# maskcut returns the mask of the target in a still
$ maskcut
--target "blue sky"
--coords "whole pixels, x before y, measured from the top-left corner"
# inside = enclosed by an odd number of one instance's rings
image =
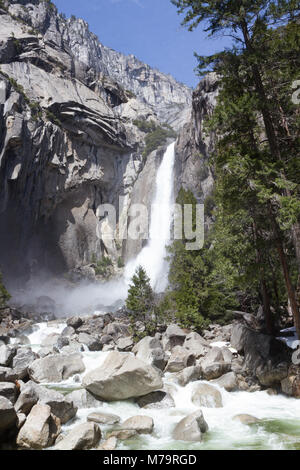
[[[84,19],[89,23],[91,31],[95,33],[103,44],[125,54],[133,54],[141,60],[165,73],[170,73],[178,80],[192,87],[196,86],[199,80],[194,71],[197,62],[194,56],[195,51],[202,55],[208,55],[223,49],[227,42],[224,38],[214,39],[207,39],[207,34],[203,32],[200,25],[197,31],[191,33],[181,26],[181,18],[177,13],[176,7],[168,0],[54,0],[60,13],[65,13],[68,17],[73,14]]]

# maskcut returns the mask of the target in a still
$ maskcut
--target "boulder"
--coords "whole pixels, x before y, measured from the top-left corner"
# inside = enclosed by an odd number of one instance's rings
[[[196,365],[194,366],[188,367],[184,369],[180,372],[176,374],[176,378],[179,385],[182,386],[186,386],[188,383],[196,381],[200,379],[201,377],[201,369],[200,365]]]
[[[7,398],[12,403],[14,404],[16,400],[17,394],[17,389],[15,384],[11,382],[0,382],[0,396]]]
[[[98,424],[102,424],[109,425],[116,424],[120,422],[120,417],[116,415],[102,412],[94,412],[89,415],[88,414],[87,421],[94,422]]]
[[[202,357],[205,356],[210,348],[209,343],[202,337],[197,333],[196,332],[192,332],[186,336],[185,340],[183,345],[185,349],[189,350],[197,359]]]
[[[211,385],[203,383],[199,383],[201,384],[197,384],[193,390],[192,397],[192,401],[196,406],[200,406],[208,408],[219,408],[223,407],[222,396],[218,389]]]
[[[122,430],[118,430],[111,432],[106,436],[108,439],[115,438],[118,440],[127,440],[138,435],[138,432],[134,429],[129,430],[121,429]]]
[[[82,385],[93,394],[99,398],[107,401],[124,400],[135,397],[142,396],[153,391],[160,389],[163,385],[162,380],[157,370],[151,366],[146,364],[131,354],[127,353],[111,352],[101,366],[95,370],[84,376]]]
[[[136,354],[137,358],[138,358],[147,363],[163,371],[167,363],[167,358],[164,352],[163,347],[161,341],[153,337],[147,336],[138,342],[134,347],[132,351]]]
[[[117,445],[117,438],[115,437],[110,437],[110,438],[106,440],[99,446],[99,450],[111,451],[116,449]]]
[[[79,409],[97,408],[100,406],[102,406],[102,402],[98,400],[89,392],[85,389],[79,389],[81,390],[76,390],[66,395],[67,400],[74,403],[73,404],[74,406]]]
[[[138,415],[139,416],[135,416],[128,419],[122,424],[122,428],[126,430],[135,430],[140,434],[151,434],[153,430],[154,426],[154,422],[152,418],[148,416],[144,416]]]
[[[267,364],[259,366],[256,370],[256,376],[259,380],[260,384],[266,387],[270,387],[278,385],[285,379],[287,378],[288,374],[288,363],[281,363],[276,366],[269,362]]]
[[[0,436],[1,436],[5,434],[16,426],[17,422],[17,415],[13,405],[7,398],[0,396]]]
[[[210,380],[217,379],[231,370],[231,363],[225,362],[222,350],[219,348],[212,348],[204,358],[200,361],[202,376],[204,380]]]
[[[241,414],[233,417],[233,420],[238,421],[243,424],[248,425],[259,423],[260,421],[259,419],[253,416],[246,414]]]
[[[181,420],[176,426],[173,432],[173,439],[190,442],[197,442],[202,441],[202,435],[208,431],[208,426],[204,418],[203,414],[201,410],[197,410],[197,411],[186,417]]]
[[[42,341],[41,346],[42,348],[46,347],[50,347],[50,348],[56,345],[58,340],[60,336],[60,334],[56,333],[52,333],[48,335],[47,335],[45,339]]]
[[[159,391],[152,392],[144,396],[140,397],[135,400],[139,407],[147,409],[160,409],[171,408],[175,407],[175,403],[173,399],[170,394],[164,391],[161,390]]]
[[[181,346],[177,346],[172,349],[172,351],[171,356],[169,360],[165,369],[166,372],[178,372],[183,370],[184,368],[189,367],[194,365],[195,361],[195,357],[192,353]]]
[[[55,446],[53,450],[86,450],[91,449],[97,447],[100,441],[101,437],[101,432],[99,427],[96,423],[88,422],[86,423],[77,425],[68,432],[66,436],[63,436]]]
[[[134,345],[132,338],[133,337],[128,337],[124,338],[120,338],[116,343],[116,346],[119,351],[127,352],[131,351]]]
[[[0,366],[5,367],[10,367],[12,364],[13,359],[16,353],[16,348],[8,345],[3,344],[3,345],[0,346]]]
[[[69,378],[75,374],[79,374],[85,371],[85,367],[82,358],[81,354],[76,354],[76,353],[68,356],[63,354],[48,356],[44,358],[35,360],[28,369],[30,378],[37,383],[58,383]]]
[[[79,317],[71,317],[73,318],[69,318],[66,323],[68,327],[72,327],[75,330],[82,326],[83,324],[83,319]]]
[[[65,327],[61,334],[62,337],[70,337],[76,334],[76,332],[74,328],[70,326]]]
[[[59,418],[62,424],[64,424],[71,420],[76,414],[77,408],[69,398],[56,391],[48,389],[31,381],[30,381],[21,387],[21,392],[15,405],[16,411],[28,414],[32,408],[37,403],[50,406],[52,413]]]
[[[296,366],[292,365],[294,366],[291,366],[288,372],[288,376],[284,379],[282,380],[281,385],[282,392],[289,396],[291,396],[295,398],[300,398],[300,368]]]
[[[228,372],[228,373],[215,380],[211,381],[215,384],[229,392],[230,392],[234,391],[238,389],[238,383],[236,375],[234,372]]]
[[[243,324],[236,324],[232,326],[231,342],[231,346],[236,349],[239,354],[244,353],[244,367],[248,368],[249,370],[254,371],[260,366],[270,359],[271,353],[272,337],[270,336],[259,333],[249,328]]]
[[[33,352],[30,348],[20,348],[22,349],[18,349],[16,356],[14,357],[12,366],[18,377],[18,378],[22,380],[28,377],[29,374],[28,369],[31,364],[38,358],[37,354]]]
[[[54,444],[55,440],[60,432],[61,427],[59,418],[55,417],[51,412],[51,408],[47,405],[37,404],[32,409],[24,424],[21,428],[17,437],[17,445],[24,448],[31,449],[43,449],[51,446]]]
[[[130,336],[130,332],[127,325],[126,325],[122,323],[115,322],[111,322],[113,323],[110,323],[104,328],[103,333],[104,333],[112,337],[116,342],[119,338],[123,337],[127,337]]]
[[[85,345],[89,350],[90,351],[101,351],[102,349],[102,345],[99,338],[96,337],[86,333],[79,333],[78,338],[78,342]]]
[[[168,351],[177,346],[183,346],[185,339],[187,335],[182,329],[175,324],[170,324],[172,325],[169,325],[163,337],[163,343],[164,349]]]
[[[0,382],[14,382],[18,379],[18,375],[12,368],[2,367],[1,365],[0,370]]]

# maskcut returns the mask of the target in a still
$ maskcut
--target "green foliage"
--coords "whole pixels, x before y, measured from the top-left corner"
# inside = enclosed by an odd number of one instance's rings
[[[156,127],[156,129],[150,132],[146,135],[145,142],[145,149],[143,153],[143,157],[146,158],[151,152],[155,150],[160,146],[165,144],[168,138],[173,138],[174,140],[177,136],[176,132],[172,129],[165,127]]]
[[[102,259],[95,262],[96,266],[95,267],[95,271],[96,275],[99,275],[104,277],[108,277],[110,273],[110,267],[113,266],[112,260],[108,257],[107,256],[103,256]],[[96,260],[95,256],[93,259]]]
[[[5,307],[6,305],[6,304],[10,298],[10,296],[6,289],[5,288],[3,284],[1,271],[0,273],[0,309]]]
[[[48,109],[45,110],[47,111],[45,111],[47,119],[57,126],[61,128],[62,128],[62,123],[56,115]]]
[[[128,292],[128,296],[126,302],[126,307],[129,313],[131,324],[131,328],[134,335],[139,339],[141,338],[136,329],[136,322],[139,321],[144,323],[146,328],[143,336],[154,333],[155,329],[156,321],[154,299],[154,295],[151,287],[150,280],[142,266],[139,266],[136,271],[132,279]]]
[[[120,258],[119,256],[117,264],[118,266],[118,268],[123,268],[125,265],[123,260],[121,256]]]
[[[157,127],[157,126],[154,121],[139,120],[135,120],[134,119],[133,124],[137,127],[143,132],[147,133],[155,131],[155,130]]]

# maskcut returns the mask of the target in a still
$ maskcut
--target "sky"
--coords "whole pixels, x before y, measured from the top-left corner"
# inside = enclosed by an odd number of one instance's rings
[[[171,74],[179,81],[193,88],[198,84],[199,80],[194,70],[198,64],[193,52],[203,55],[209,55],[221,50],[230,43],[223,38],[212,39],[204,32],[201,24],[195,32],[190,32],[180,24],[184,17],[178,15],[176,7],[168,0],[53,0],[60,13],[65,13],[67,17],[74,15],[87,21],[92,32],[96,34],[102,44],[125,54],[133,54],[139,59],[162,72]]]

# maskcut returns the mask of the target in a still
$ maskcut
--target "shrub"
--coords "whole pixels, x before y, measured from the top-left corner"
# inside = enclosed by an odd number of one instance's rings
[[[2,282],[2,275],[0,271],[0,308],[4,308],[6,305],[6,304],[10,298],[10,296]]]

